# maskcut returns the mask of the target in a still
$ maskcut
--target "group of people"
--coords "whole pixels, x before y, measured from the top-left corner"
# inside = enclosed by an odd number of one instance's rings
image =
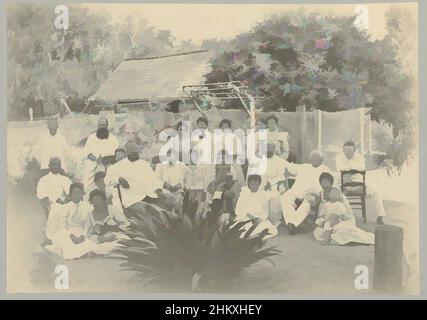
[[[238,163],[224,159],[234,160],[242,146],[232,132],[232,122],[227,119],[222,120],[219,126],[224,135],[235,142],[232,147],[224,146],[219,153],[213,155],[218,160],[210,164],[200,164],[198,160],[206,149],[202,147],[209,131],[209,120],[201,116],[197,121],[198,135],[186,142],[182,142],[182,122],[176,126],[177,134],[169,139],[176,147],[169,150],[166,157],[144,160],[141,156],[141,147],[134,141],[128,141],[123,147],[119,146],[119,139],[111,133],[107,118],[99,117],[97,131],[89,135],[81,153],[83,177],[73,182],[73,175],[62,166],[69,156],[67,140],[58,131],[58,120],[54,118],[48,119],[48,131],[37,143],[35,156],[40,164],[41,176],[37,186],[37,196],[47,216],[45,247],[67,259],[73,259],[92,254],[107,254],[113,250],[125,233],[130,217],[137,213],[144,213],[148,205],[180,216],[187,215],[198,223],[205,218],[216,217],[211,221],[248,221],[247,228],[255,224],[254,233],[267,229],[269,238],[277,235],[279,225],[284,222],[290,235],[297,234],[300,226],[312,212],[316,215],[314,238],[325,243],[345,244],[351,242],[373,244],[373,235],[358,228],[350,205],[344,193],[339,187],[339,171],[354,169],[365,171],[364,159],[357,152],[354,143],[350,141],[344,144],[342,153],[336,158],[336,173],[323,164],[323,154],[319,151],[312,151],[309,163],[296,164],[289,149],[288,132],[279,129],[277,116],[270,116],[261,122],[267,129],[267,142],[261,145],[266,155],[266,167],[262,170],[257,162]],[[368,198],[373,204],[373,210],[368,211],[376,216],[378,223],[383,223],[382,218],[385,214],[381,197],[368,187]],[[186,143],[190,145],[191,155],[189,163],[182,162],[182,146]],[[360,177],[355,175],[350,178],[357,182]]]

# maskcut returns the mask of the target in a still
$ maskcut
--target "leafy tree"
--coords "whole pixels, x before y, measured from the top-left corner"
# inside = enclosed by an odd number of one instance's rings
[[[125,58],[132,58],[156,55],[164,55],[174,52],[173,37],[168,30],[157,30],[149,25],[146,20],[130,17],[122,22],[114,25],[108,13],[99,11],[95,13],[80,5],[69,5],[69,18],[70,28],[65,31],[54,28],[55,13],[53,5],[29,3],[10,3],[7,8],[8,78],[9,119],[22,119],[28,117],[28,108],[33,107],[36,117],[58,112],[59,98],[64,98],[76,110],[80,99],[85,99],[97,90],[106,79],[111,71]]]
[[[382,119],[391,124],[398,130],[406,128],[411,121],[408,111],[413,107],[408,98],[412,85],[411,78],[403,71],[397,56],[398,45],[388,36],[381,40],[372,41],[366,31],[357,28],[354,24],[355,16],[325,16],[315,13],[306,13],[302,9],[282,15],[275,15],[259,24],[249,31],[228,42],[224,50],[218,50],[218,54],[212,61],[212,71],[206,75],[207,82],[240,80],[249,87],[253,95],[266,97],[259,103],[265,111],[285,110],[294,111],[298,105],[304,105],[309,109],[318,109],[328,111],[337,111],[370,106],[373,119],[378,120]],[[207,45],[213,47],[212,40]]]

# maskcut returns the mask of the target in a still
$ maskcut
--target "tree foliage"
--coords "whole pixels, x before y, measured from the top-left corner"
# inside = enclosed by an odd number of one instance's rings
[[[146,20],[132,16],[118,23],[113,23],[108,13],[99,11],[95,13],[80,5],[69,5],[69,30],[56,30],[54,23],[56,16],[53,5],[30,3],[8,4],[7,16],[9,115],[10,119],[28,118],[28,107],[33,107],[36,117],[57,111],[58,101],[62,97],[72,104],[81,98],[85,98],[94,93],[106,79],[110,73],[123,59],[167,54],[194,46],[188,42],[174,46],[174,38],[169,30],[158,30],[149,25]]]
[[[285,110],[294,112],[298,105],[304,105],[309,109],[318,109],[326,111],[337,111],[363,107],[371,108],[373,119],[378,120],[382,119],[393,125],[398,130],[406,128],[410,120],[407,112],[412,108],[408,96],[412,86],[410,77],[402,71],[401,64],[397,57],[398,43],[388,35],[381,40],[372,41],[365,30],[357,28],[354,24],[355,16],[325,16],[315,13],[306,13],[302,9],[282,15],[276,15],[258,24],[251,30],[238,36],[227,44],[212,61],[212,70],[207,76],[207,82],[214,82],[234,80],[241,80],[254,95],[266,97],[260,103],[265,111]],[[212,41],[207,44],[213,46]]]

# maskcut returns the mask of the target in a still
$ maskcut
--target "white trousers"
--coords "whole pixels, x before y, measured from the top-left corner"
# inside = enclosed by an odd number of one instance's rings
[[[253,231],[251,236],[255,236],[262,232],[262,231],[266,229],[268,230],[268,234],[264,237],[264,239],[268,239],[273,237],[277,235],[278,231],[276,227],[267,219],[262,221],[261,221]],[[249,230],[253,225],[252,223],[248,223],[243,227],[245,231]],[[236,220],[236,222],[240,221],[244,221],[246,220],[241,218]],[[240,236],[242,239],[245,234],[245,232],[243,232]]]
[[[280,199],[281,205],[283,212],[283,217],[286,224],[292,223],[296,227],[300,225],[310,213],[311,209],[310,202],[304,199],[300,206],[296,208],[295,200],[298,198],[304,198],[304,197],[295,193],[290,189],[283,194]]]
[[[386,215],[383,204],[383,201],[379,191],[372,187],[368,186],[366,187],[367,195],[366,199],[367,217],[368,220],[374,220],[379,217],[382,217]]]
[[[75,228],[71,230],[62,229],[56,232],[52,238],[53,246],[56,250],[54,251],[62,256],[65,260],[80,258],[86,254],[90,252],[97,252],[97,244],[88,238],[85,239],[82,243],[76,244],[71,240],[70,235],[72,232],[77,237],[83,234],[83,230],[78,230]]]
[[[375,221],[378,217],[382,217],[386,215],[385,212],[383,204],[383,200],[381,196],[379,191],[374,187],[366,185],[366,204],[367,220],[370,221]],[[358,187],[354,187],[355,189],[360,190],[360,188]],[[351,190],[351,186],[346,189]]]

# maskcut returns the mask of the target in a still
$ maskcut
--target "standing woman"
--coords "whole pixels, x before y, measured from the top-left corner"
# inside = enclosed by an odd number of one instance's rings
[[[288,159],[289,153],[288,131],[283,131],[279,130],[279,121],[276,115],[273,114],[268,116],[265,120],[266,125],[268,130],[268,143],[275,144],[275,154],[286,160]]]

